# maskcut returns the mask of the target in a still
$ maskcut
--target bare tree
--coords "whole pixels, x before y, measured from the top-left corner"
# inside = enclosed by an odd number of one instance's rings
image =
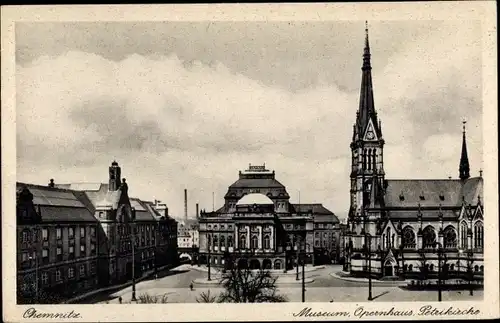
[[[198,303],[214,303],[218,302],[219,298],[217,295],[211,295],[210,290],[207,291],[209,292],[203,292],[201,293],[199,298],[195,298]]]
[[[145,294],[141,294],[138,298],[138,303],[142,304],[161,303],[168,303],[168,299],[167,294],[161,295],[150,295],[146,293]]]

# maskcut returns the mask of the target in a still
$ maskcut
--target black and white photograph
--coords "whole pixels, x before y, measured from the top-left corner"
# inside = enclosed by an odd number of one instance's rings
[[[12,272],[10,296],[12,306],[24,306],[19,319],[82,319],[78,305],[112,306],[112,312],[129,311],[146,304],[187,304],[194,313],[210,303],[214,306],[237,303],[292,303],[293,319],[322,316],[326,319],[363,319],[374,314],[355,306],[366,303],[386,315],[412,319],[398,304],[420,304],[412,312],[457,317],[476,314],[469,304],[498,301],[498,290],[488,293],[489,275],[498,275],[498,256],[486,257],[488,245],[498,247],[498,216],[497,172],[496,151],[484,143],[496,139],[496,113],[485,96],[485,59],[485,24],[479,19],[380,19],[371,12],[348,19],[296,19],[275,13],[281,19],[114,19],[24,19],[11,24],[12,93],[8,101],[2,88],[2,106],[12,103],[12,120],[2,116],[2,127],[10,121],[14,130],[7,139],[2,132],[2,151],[8,139],[14,148],[11,166],[9,196],[12,207],[2,214],[4,231],[8,224],[9,263]],[[49,310],[45,305],[58,305],[65,310]],[[313,303],[323,304],[316,314]],[[245,319],[255,318],[247,311]]]

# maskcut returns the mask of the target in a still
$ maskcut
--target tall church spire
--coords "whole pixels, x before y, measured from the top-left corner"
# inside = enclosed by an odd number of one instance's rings
[[[371,57],[368,32],[368,23],[366,22],[365,31],[365,45],[363,54],[362,77],[360,92],[359,111],[358,109],[359,115],[356,122],[358,127],[358,132],[363,135],[370,120],[371,118],[378,135],[380,138],[380,130],[378,125],[374,103],[372,78],[371,71]]]
[[[463,134],[462,147],[460,163],[459,168],[459,175],[460,179],[465,180],[469,178],[470,176],[470,171],[466,142],[466,129],[465,127],[466,121],[463,121]]]

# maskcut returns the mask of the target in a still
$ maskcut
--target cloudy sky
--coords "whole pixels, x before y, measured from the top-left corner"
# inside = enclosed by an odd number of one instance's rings
[[[266,164],[287,188],[293,202],[297,202],[299,189],[302,203],[321,202],[341,217],[345,217],[349,204],[350,140],[358,104],[365,22],[295,22],[210,22],[92,23],[16,23],[17,103],[17,180],[45,185],[51,177],[58,183],[75,182],[107,182],[109,164],[116,158],[129,185],[131,195],[149,200],[159,199],[167,203],[172,214],[183,216],[183,189],[188,188],[190,216],[194,214],[195,203],[208,210],[212,210],[212,191],[218,208],[228,187],[249,164]],[[387,178],[458,178],[462,119],[467,118],[468,145],[472,176],[477,176],[482,163],[481,25],[471,22],[405,21],[370,23],[370,28],[375,104],[380,117],[386,142],[384,159]]]

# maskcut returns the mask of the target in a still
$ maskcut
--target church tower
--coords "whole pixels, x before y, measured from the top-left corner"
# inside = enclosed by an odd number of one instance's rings
[[[121,169],[117,162],[115,161],[114,160],[109,168],[109,186],[108,190],[111,191],[116,191],[120,188],[121,180]]]
[[[463,121],[463,131],[462,146],[461,157],[459,167],[459,177],[461,180],[465,180],[469,178],[470,176],[470,169],[467,150],[466,139],[466,134],[465,125],[466,121]]]
[[[373,87],[371,71],[371,58],[368,34],[368,27],[366,26],[365,44],[363,56],[362,75],[359,106],[356,116],[356,120],[353,126],[353,133],[351,145],[352,158],[351,180],[351,188],[350,193],[351,197],[349,214],[349,218],[361,216],[363,212],[363,207],[368,207],[368,204],[377,201],[370,201],[370,194],[371,186],[375,184],[375,189],[383,189],[383,185],[385,174],[383,164],[383,151],[384,141],[382,137],[381,122],[377,117],[377,113],[375,109],[373,93]]]

